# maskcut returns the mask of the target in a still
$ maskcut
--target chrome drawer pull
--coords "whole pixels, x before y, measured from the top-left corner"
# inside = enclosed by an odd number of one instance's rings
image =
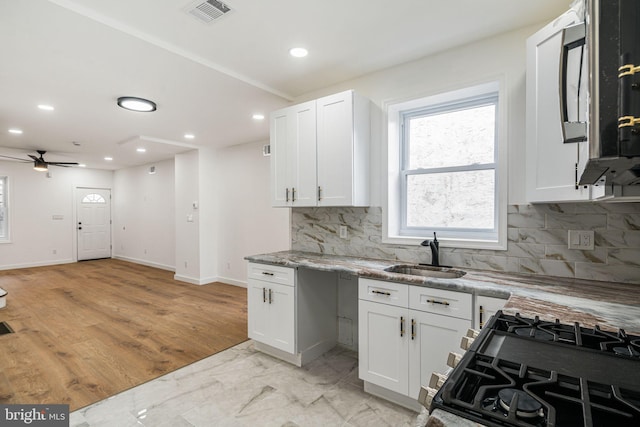
[[[451,304],[446,301],[441,301],[430,299],[427,300],[428,303],[437,304],[448,306]]]
[[[375,294],[389,296],[392,294],[389,292],[385,292],[376,290],[372,290],[372,293]]]

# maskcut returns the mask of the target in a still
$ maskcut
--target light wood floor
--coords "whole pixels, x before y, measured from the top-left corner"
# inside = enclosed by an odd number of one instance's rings
[[[0,311],[0,320],[8,323],[16,333],[0,335],[0,403],[54,403],[69,404],[72,411],[152,379],[237,344],[247,339],[246,289],[219,283],[199,286],[175,281],[171,272],[111,259],[56,266],[0,271],[0,287],[8,291],[7,307]]]

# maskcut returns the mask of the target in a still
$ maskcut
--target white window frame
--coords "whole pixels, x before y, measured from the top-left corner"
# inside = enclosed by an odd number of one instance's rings
[[[507,250],[507,201],[508,193],[507,178],[508,174],[507,163],[507,120],[506,95],[504,91],[504,81],[498,80],[415,99],[390,102],[386,105],[387,121],[387,146],[384,154],[383,163],[387,169],[383,200],[383,243],[413,245],[433,236],[433,231],[437,232],[441,246],[446,247],[503,250]],[[404,205],[402,186],[405,177],[402,172],[402,135],[401,130],[402,116],[405,112],[487,96],[493,94],[497,94],[497,111],[495,159],[495,219],[496,231],[490,234],[478,232],[449,229],[421,230],[415,235],[408,235],[407,230],[403,229]]]
[[[0,244],[5,243],[11,243],[10,238],[10,228],[11,214],[10,210],[11,206],[10,199],[10,192],[9,183],[10,181],[8,176],[0,176],[0,179],[4,180],[3,191],[2,197],[3,197],[5,205],[5,215],[6,232],[4,237],[0,237]]]

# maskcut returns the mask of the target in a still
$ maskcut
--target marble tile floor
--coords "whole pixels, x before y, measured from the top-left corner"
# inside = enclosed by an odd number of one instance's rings
[[[357,353],[337,347],[301,369],[255,350],[250,340],[134,388],[73,412],[70,417],[70,427],[144,427],[277,426],[295,427],[320,426],[415,426],[417,413],[365,393],[362,381],[358,379]]]

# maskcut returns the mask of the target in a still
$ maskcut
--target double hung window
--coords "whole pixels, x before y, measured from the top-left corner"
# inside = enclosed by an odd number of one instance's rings
[[[501,203],[506,207],[505,194],[501,194],[500,182],[504,171],[500,170],[499,152],[499,93],[496,84],[468,90],[461,90],[443,95],[398,104],[389,109],[389,132],[395,132],[394,136],[390,135],[387,237],[405,238],[430,238],[435,232],[446,241],[464,241],[469,246],[483,247],[487,244],[497,247],[500,239]]]

